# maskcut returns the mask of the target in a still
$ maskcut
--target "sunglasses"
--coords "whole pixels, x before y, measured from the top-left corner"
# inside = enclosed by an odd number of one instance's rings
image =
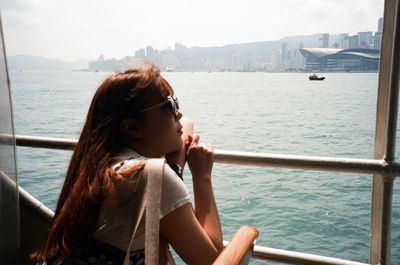
[[[163,105],[168,104],[170,110],[175,117],[179,116],[179,102],[176,96],[168,96],[166,101],[163,102],[149,107],[142,110],[139,112],[145,112],[156,108]]]

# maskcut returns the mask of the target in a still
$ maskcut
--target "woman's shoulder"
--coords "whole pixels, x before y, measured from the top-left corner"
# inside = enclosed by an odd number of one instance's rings
[[[118,174],[122,175],[126,177],[130,175],[133,171],[137,171],[140,168],[144,168],[146,163],[146,162],[151,159],[145,158],[129,158],[131,159],[126,159],[117,163],[115,163],[112,167],[113,170]],[[163,169],[162,181],[172,182],[175,183],[183,184],[181,179],[180,178],[172,168],[166,163],[165,162]]]
[[[111,168],[116,172],[120,174],[122,174],[127,171],[129,171],[133,169],[135,169],[139,166],[138,165],[146,164],[145,163],[147,159],[133,158],[128,158],[113,164]]]
[[[128,173],[132,173],[138,169],[143,167],[147,158],[138,154],[135,150],[128,148],[123,148],[119,153],[114,155],[111,160],[111,169],[118,174],[125,175],[125,176],[130,174]]]

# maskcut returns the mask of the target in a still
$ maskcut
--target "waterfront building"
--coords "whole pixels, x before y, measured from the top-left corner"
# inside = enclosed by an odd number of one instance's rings
[[[126,56],[124,57],[125,61],[126,62],[130,62],[134,60],[135,59],[134,56]]]
[[[379,66],[379,58],[380,54],[378,49],[361,49],[363,48],[350,49],[304,48],[299,50],[305,59],[305,70],[308,71],[360,71],[358,72],[367,71],[377,71]]]
[[[348,47],[349,49],[353,49],[358,48],[358,43],[359,43],[358,39],[358,35],[355,35],[347,37],[348,43]]]
[[[151,60],[155,59],[154,58],[154,50],[152,46],[147,46],[146,49],[146,57]]]
[[[347,33],[342,33],[338,35],[338,39],[339,47],[337,47],[341,49],[345,49],[349,48],[349,38],[348,40],[349,34]]]
[[[298,71],[304,68],[304,58],[300,52],[299,49],[293,49],[293,48],[288,51],[288,57],[285,71]]]
[[[376,32],[374,36],[374,49],[380,49],[381,46],[382,32]]]
[[[383,26],[383,17],[382,17],[378,19],[378,32],[382,32]]]
[[[337,34],[331,34],[329,37],[329,44],[328,48],[339,48],[339,35]]]
[[[89,70],[94,71],[100,71],[104,70],[104,58],[103,54],[101,54],[96,61],[90,61],[88,67],[89,65]]]
[[[137,63],[134,56],[125,56],[124,59],[125,64],[125,68],[128,68],[137,67]]]
[[[328,48],[329,46],[329,35],[328,33],[324,33],[323,35],[322,33],[322,37],[318,40],[321,40],[322,42],[322,48]]]
[[[138,59],[145,58],[145,49],[140,49],[136,51],[135,52],[135,58]]]
[[[281,47],[281,55],[282,65],[285,69],[286,68],[287,56],[287,44],[286,42],[282,42]]]
[[[272,71],[282,71],[282,60],[281,51],[277,49],[273,48],[272,50],[271,57],[271,67]]]
[[[367,32],[358,32],[358,46],[359,48],[363,48],[367,49],[371,48],[371,44],[373,44],[373,40],[372,33],[371,31]]]
[[[381,45],[382,33],[383,23],[383,19],[382,17],[378,19],[378,25],[377,32],[375,32],[374,39],[374,49],[380,49]]]
[[[231,62],[231,70],[234,71],[239,71],[240,69],[241,64],[240,63],[240,54],[238,53],[234,53],[233,55],[232,53]]]

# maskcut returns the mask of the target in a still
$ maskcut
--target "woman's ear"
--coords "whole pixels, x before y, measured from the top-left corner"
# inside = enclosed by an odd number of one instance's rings
[[[138,121],[137,121],[133,119],[125,119],[121,121],[120,126],[121,131],[127,136],[131,138],[135,138],[137,139],[142,137],[142,135],[138,128]]]

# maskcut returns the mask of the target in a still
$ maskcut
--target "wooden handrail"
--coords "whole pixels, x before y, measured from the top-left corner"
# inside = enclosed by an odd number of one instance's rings
[[[235,234],[232,239],[229,243],[220,254],[213,264],[216,265],[239,265],[245,256],[247,252],[253,245],[254,241],[258,235],[258,230],[251,226],[241,226]]]

